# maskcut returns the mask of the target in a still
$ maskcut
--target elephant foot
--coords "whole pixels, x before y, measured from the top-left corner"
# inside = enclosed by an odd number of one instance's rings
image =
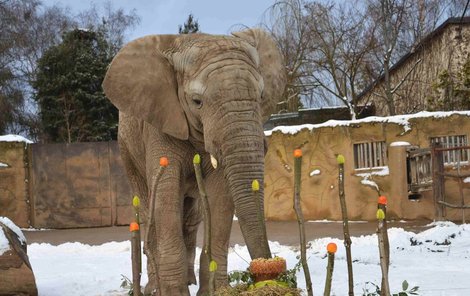
[[[152,284],[147,284],[145,288],[144,293],[145,296],[149,295],[154,296],[178,295],[179,296],[190,296],[189,290],[187,287],[171,286],[161,286],[158,290],[155,284],[151,285]]]
[[[149,282],[145,287],[144,291],[144,295],[149,295],[153,296],[158,295],[157,292],[156,284],[155,283],[151,283]]]

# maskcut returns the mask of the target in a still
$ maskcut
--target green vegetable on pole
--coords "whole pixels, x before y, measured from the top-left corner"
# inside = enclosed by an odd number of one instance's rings
[[[348,272],[348,295],[353,296],[354,294],[353,270],[352,265],[351,242],[349,228],[349,224],[345,197],[344,182],[344,170],[345,158],[343,155],[339,154],[336,159],[338,164],[339,171],[338,175],[339,191],[339,197],[342,215],[343,223],[343,227],[344,243],[346,251],[346,255]]]
[[[306,245],[305,230],[303,213],[302,213],[300,192],[301,186],[301,174],[302,154],[302,150],[297,148],[294,152],[294,208],[299,226],[300,237],[301,257],[302,267],[303,267],[306,283],[307,292],[309,296],[313,295],[312,281],[311,280],[309,269],[307,262],[306,251]]]
[[[209,265],[209,294],[210,296],[214,295],[215,291],[215,273],[217,269],[217,263],[212,259],[211,248],[211,215],[210,208],[203,180],[201,168],[201,158],[199,154],[195,154],[193,159],[193,163],[195,171],[197,183],[202,204],[203,208],[204,224],[204,235],[203,252],[206,256],[206,259]]]

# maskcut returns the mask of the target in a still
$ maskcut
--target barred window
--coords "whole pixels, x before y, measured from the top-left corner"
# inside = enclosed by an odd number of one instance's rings
[[[370,142],[354,144],[354,155],[355,167],[356,169],[367,168],[373,168],[387,166],[387,152],[386,145],[385,141],[379,141],[375,142]]]
[[[440,143],[443,148],[451,148],[461,146],[468,146],[467,135],[448,135],[450,136],[432,137],[431,140],[432,144],[436,143]],[[454,150],[452,151],[444,151],[443,154],[444,165],[450,165],[455,164],[460,161],[461,162],[468,162],[469,158],[469,150]]]

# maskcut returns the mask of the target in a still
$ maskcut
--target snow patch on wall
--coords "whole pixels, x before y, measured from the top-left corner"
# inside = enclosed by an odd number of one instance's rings
[[[312,177],[316,175],[320,175],[321,173],[322,172],[318,169],[314,169],[316,170],[311,171],[309,175],[311,176],[309,177]]]
[[[356,169],[356,171],[355,176],[362,177],[361,184],[372,187],[378,191],[380,191],[380,190],[377,184],[372,179],[371,181],[372,176],[388,176],[389,174],[389,170],[388,166],[383,166],[385,167],[379,167],[360,169]],[[363,171],[367,171],[363,173],[360,172]]]
[[[410,146],[412,145],[408,142],[400,141],[396,141],[398,142],[392,142],[390,145],[390,147],[405,146]]]
[[[4,135],[0,136],[0,142],[22,142],[29,143],[29,144],[33,143],[32,141],[26,138],[19,135],[14,135],[10,134],[8,135]]]
[[[5,168],[9,167],[9,165],[5,163],[0,162],[0,168]]]
[[[0,255],[11,249],[10,248],[9,243],[6,237],[2,228],[0,228]]]
[[[271,130],[265,131],[265,136],[271,136],[273,132],[279,132],[285,134],[295,134],[304,129],[311,131],[318,128],[327,127],[347,126],[364,123],[394,123],[403,126],[403,133],[408,132],[411,128],[410,119],[421,118],[443,118],[456,115],[470,116],[470,111],[460,111],[438,112],[433,112],[423,111],[413,114],[403,115],[399,115],[384,117],[372,116],[357,120],[332,120],[319,124],[307,124],[292,126],[278,126]]]
[[[371,177],[372,175],[379,176],[388,176],[389,174],[389,168],[388,166],[384,166],[382,167],[367,168],[361,169],[355,169],[356,173],[355,175],[360,177],[367,178]],[[367,172],[362,173],[360,172],[365,171]]]
[[[370,186],[374,188],[378,191],[380,191],[378,185],[373,181],[366,178],[362,180],[361,179],[361,184],[365,185],[366,186]]]
[[[464,179],[463,182],[466,183],[470,183],[470,177],[468,177]]]

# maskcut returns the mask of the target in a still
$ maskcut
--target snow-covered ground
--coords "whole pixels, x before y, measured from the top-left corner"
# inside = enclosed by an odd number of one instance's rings
[[[389,229],[391,248],[390,286],[393,293],[400,291],[402,281],[407,280],[411,287],[419,285],[419,295],[459,296],[470,295],[470,224],[458,225],[448,222],[432,223],[432,228],[418,234],[407,232],[400,228]],[[125,295],[125,291],[120,288],[121,274],[131,278],[130,242],[111,242],[98,246],[91,246],[78,243],[68,243],[57,246],[34,243],[28,246],[28,254],[34,270],[40,295]],[[338,246],[333,277],[332,294],[340,296],[347,295],[348,280],[344,244],[340,239],[322,238],[311,242],[308,251],[309,263],[315,294],[319,295],[323,293],[326,264],[326,245],[330,242],[336,242]],[[356,295],[362,295],[367,282],[380,283],[381,276],[376,235],[352,237],[353,268]],[[234,246],[229,252],[229,270],[245,270],[248,265],[249,257],[246,246]],[[288,268],[292,268],[298,260],[298,249],[281,245],[276,242],[270,242],[273,254],[287,258]],[[299,287],[306,287],[302,270],[298,275]],[[198,287],[190,286],[191,294],[195,295]],[[148,279],[144,276],[142,281],[143,285]]]

